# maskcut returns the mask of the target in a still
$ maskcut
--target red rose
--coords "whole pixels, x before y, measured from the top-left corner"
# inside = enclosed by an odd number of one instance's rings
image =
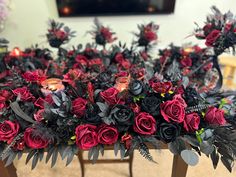
[[[76,136],[76,143],[79,148],[83,150],[87,150],[97,145],[98,144],[97,137],[97,133],[96,131],[97,127],[93,125],[87,124],[83,124],[85,125],[80,125],[76,128],[75,132]]]
[[[110,43],[117,39],[116,37],[113,37],[113,33],[111,32],[109,28],[103,27],[100,29],[101,36],[102,35],[108,43]]]
[[[14,122],[12,122],[7,120],[2,123],[0,123],[0,141],[6,141],[9,145],[18,133],[19,131],[19,129],[20,127],[18,123]]]
[[[53,31],[53,32],[56,37],[57,38],[63,40],[67,38],[68,36],[69,35],[65,32],[61,30],[57,30]]]
[[[35,82],[40,83],[45,80],[46,80],[47,77],[46,76],[42,70],[37,70],[33,71],[29,71],[25,72],[22,76],[27,82]]]
[[[49,140],[47,139],[42,135],[36,133],[34,128],[29,127],[29,128],[26,129],[24,133],[24,140],[26,144],[29,148],[36,149],[42,149],[48,147],[49,143]]]
[[[123,66],[121,67],[127,70],[131,67],[131,64],[129,60],[125,59],[120,63],[120,66]]]
[[[88,101],[82,98],[79,97],[77,98],[76,99],[72,101],[72,112],[79,118],[80,118],[84,115],[86,108],[87,102]]]
[[[120,63],[125,59],[122,53],[117,53],[115,57],[115,61],[118,63]]]
[[[203,67],[204,70],[207,71],[211,70],[213,66],[213,63],[209,63],[204,66]]]
[[[100,58],[97,58],[89,60],[89,66],[91,67],[95,65],[99,65],[102,66],[103,64],[102,59]]]
[[[87,66],[88,60],[84,55],[77,55],[75,59],[75,61],[81,65],[86,66]]]
[[[205,121],[209,123],[210,124],[220,125],[224,125],[226,122],[225,118],[224,117],[224,111],[215,107],[212,107],[208,108],[208,109],[205,116]]]
[[[169,122],[171,121],[175,122],[180,123],[184,121],[185,113],[184,106],[182,102],[181,102],[177,99],[172,99],[174,100],[167,101],[163,103],[160,105],[161,113],[161,114],[166,121]]]
[[[54,102],[51,95],[49,93],[44,99],[40,97],[34,102],[34,105],[42,109],[44,109],[44,106],[47,102],[50,106],[53,102],[54,104]]]
[[[204,34],[208,35],[211,31],[212,29],[212,24],[206,24],[203,28]]]
[[[145,112],[140,112],[135,118],[133,127],[134,131],[140,134],[145,135],[151,135],[155,133],[156,131],[156,120],[149,114]]]
[[[0,103],[3,103],[10,99],[12,96],[11,92],[10,92],[7,90],[0,90]]]
[[[27,87],[23,87],[15,89],[14,88],[13,92],[16,96],[20,95],[20,100],[23,101],[31,101],[35,99],[35,98],[30,92]]]
[[[168,81],[169,82],[156,82],[150,83],[151,86],[154,92],[161,93],[165,93],[169,92],[172,88],[172,83]]]
[[[232,23],[226,23],[224,29],[225,32],[229,32],[232,28]]]
[[[117,104],[121,104],[124,102],[118,98],[118,94],[119,92],[116,88],[112,87],[110,88],[107,89],[107,90],[100,92],[100,95],[108,104],[113,105]]]
[[[200,122],[200,118],[198,114],[196,113],[189,113],[191,114],[187,114],[185,117],[184,123],[184,127],[187,132],[193,132],[197,130],[198,130],[198,129]]]
[[[119,134],[117,128],[113,126],[105,124],[102,124],[98,129],[98,143],[109,145],[114,144],[118,139]]]
[[[130,74],[128,72],[124,71],[120,71],[120,72],[115,74],[116,79],[117,78],[122,77],[126,77]]]
[[[177,94],[172,98],[179,101],[183,106],[185,109],[187,106],[187,105],[185,101],[182,97],[181,94]]]
[[[13,147],[13,149],[23,151],[25,148],[25,143],[23,138],[22,138],[18,141],[17,141]]]
[[[63,82],[67,82],[68,83],[74,87],[75,87],[75,81],[79,79],[83,76],[83,72],[79,69],[71,69],[64,75],[63,76]]]
[[[132,110],[134,113],[139,113],[140,111],[140,106],[136,103],[131,103],[129,106]]]
[[[149,42],[153,41],[157,39],[157,34],[154,32],[150,30],[145,30],[144,33],[144,38]]]
[[[207,45],[205,46],[213,46],[213,45],[218,38],[220,37],[220,33],[222,33],[218,30],[214,30],[209,34],[207,35],[205,44]]]
[[[191,67],[192,66],[192,62],[191,58],[187,57],[186,57],[182,59],[181,58],[180,62],[183,67]]]
[[[42,121],[44,119],[43,115],[44,117],[44,111],[46,110],[43,109],[41,109],[37,111],[34,115],[34,119],[38,122]]]

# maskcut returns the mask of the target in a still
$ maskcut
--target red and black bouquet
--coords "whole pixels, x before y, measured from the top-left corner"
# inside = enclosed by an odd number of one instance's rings
[[[50,49],[41,49],[37,46],[15,53],[7,52],[1,57],[1,71],[6,75],[0,78],[0,160],[6,160],[6,165],[10,164],[18,154],[19,158],[23,152],[28,152],[27,162],[32,158],[32,168],[43,159],[43,153],[47,151],[46,161],[51,160],[51,166],[55,165],[58,155],[67,160],[67,166],[79,150],[89,150],[91,160],[96,161],[99,155],[107,145],[114,145],[115,154],[120,151],[122,160],[136,149],[148,160],[154,161],[149,151],[147,143],[158,149],[161,142],[167,143],[171,152],[181,155],[185,162],[194,166],[198,161],[198,154],[203,153],[211,157],[214,167],[216,167],[220,158],[229,171],[231,172],[236,155],[236,147],[235,92],[205,92],[201,93],[196,88],[194,80],[187,76],[183,71],[192,67],[196,61],[201,67],[205,60],[204,50],[198,47],[191,47],[191,52],[186,49],[172,47],[162,51],[163,61],[152,68],[149,54],[133,46],[129,48],[120,44],[99,51],[97,45],[89,44],[84,47],[80,45],[70,51],[59,47],[57,58],[53,59]],[[140,33],[140,37],[149,36],[147,45],[157,38],[152,33],[153,24],[151,23]],[[101,31],[95,34],[104,37],[104,42],[99,41],[98,44],[103,46],[112,39],[112,35],[104,35]],[[167,72],[163,72],[165,67],[172,68]],[[169,64],[169,58],[174,62]],[[146,35],[146,31],[151,33]]]

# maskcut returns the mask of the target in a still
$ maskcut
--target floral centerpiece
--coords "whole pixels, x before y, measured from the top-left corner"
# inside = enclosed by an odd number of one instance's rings
[[[4,54],[1,58],[1,72],[5,76],[1,77],[0,104],[0,157],[8,166],[18,154],[19,158],[23,152],[28,152],[27,164],[32,157],[32,169],[43,159],[44,152],[47,151],[46,162],[51,161],[51,166],[55,166],[58,155],[67,160],[67,166],[79,150],[89,150],[89,158],[95,162],[106,146],[114,145],[115,155],[120,151],[122,160],[136,149],[147,159],[154,162],[148,148],[147,143],[156,148],[160,148],[160,142],[167,143],[172,153],[179,154],[190,165],[195,165],[198,161],[198,154],[203,153],[211,157],[215,169],[220,158],[223,163],[230,172],[232,169],[236,154],[235,92],[222,93],[217,91],[200,93],[196,88],[193,80],[184,73],[167,75],[164,71],[164,66],[159,70],[157,65],[151,68],[152,60],[148,53],[149,46],[158,38],[156,32],[159,26],[152,23],[140,26],[140,34],[136,35],[139,40],[130,47],[120,43],[111,45],[109,49],[105,49],[106,44],[112,42],[116,39],[110,29],[103,26],[95,20],[96,31],[92,31],[97,43],[105,47],[101,50],[97,49],[96,44],[88,44],[84,48],[81,44],[69,51],[60,46],[66,38],[58,38],[54,30],[48,32],[49,40],[62,39],[60,43],[51,46],[58,48],[57,58],[53,59],[50,49],[42,49],[37,46],[21,51],[18,47]],[[184,67],[191,67],[190,62],[192,58],[189,53],[180,53],[181,60],[180,64]],[[197,58],[202,58],[203,49],[193,47],[194,52],[197,53]],[[201,60],[199,66],[204,66],[205,61]],[[55,29],[61,29],[61,25],[56,25]],[[174,73],[176,68],[172,67]]]

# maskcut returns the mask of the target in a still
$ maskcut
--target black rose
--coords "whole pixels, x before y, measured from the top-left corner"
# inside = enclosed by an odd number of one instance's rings
[[[113,79],[110,73],[106,72],[101,72],[103,73],[100,73],[97,77],[96,85],[101,88],[107,88],[112,87],[113,81]]]
[[[88,104],[86,107],[85,118],[86,119],[84,119],[86,123],[95,124],[100,124],[102,121],[101,117],[98,114],[101,112],[98,106],[99,105],[93,104]]]
[[[97,44],[101,45],[105,45],[106,44],[106,40],[104,36],[100,34],[98,34],[95,36],[95,40]]]
[[[124,105],[117,105],[112,109],[110,114],[112,119],[115,121],[117,125],[119,130],[122,131],[126,131],[130,125],[132,125],[134,114],[132,110],[128,107]]]
[[[187,88],[186,89],[186,90],[184,94],[184,96],[188,106],[193,106],[198,104],[201,99],[200,95],[197,93],[196,89],[189,87]]]
[[[161,140],[165,142],[166,143],[168,143],[174,141],[180,134],[180,128],[177,124],[161,123],[159,127],[158,128],[158,135],[160,139]]]
[[[129,85],[129,89],[130,93],[134,95],[138,95],[142,93],[143,89],[143,85],[141,81],[137,80],[132,81]]]
[[[160,99],[156,98],[158,97],[152,96],[148,96],[146,97],[142,100],[142,102],[141,107],[143,111],[144,111],[151,114],[152,116],[156,116],[159,115],[160,110],[159,107],[161,102]]]

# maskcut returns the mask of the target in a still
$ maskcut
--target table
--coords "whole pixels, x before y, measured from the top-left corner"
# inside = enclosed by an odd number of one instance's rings
[[[175,155],[173,156],[172,169],[172,173],[171,177],[186,177],[188,165],[185,163],[179,155]],[[13,164],[7,167],[4,167],[4,162],[0,161],[0,177],[17,177],[17,172],[16,174],[17,169],[15,168]],[[122,160],[116,159],[107,159],[99,160],[95,163],[128,163],[129,165],[129,167],[130,177],[133,177],[132,171],[133,163],[133,156],[132,154],[129,158],[129,159]],[[85,160],[83,157],[83,152],[79,152],[81,153],[78,153],[78,158],[80,163],[81,171],[81,177],[85,177],[85,164],[88,163],[92,163],[88,160]],[[161,149],[166,149],[168,148],[166,144],[161,145]],[[105,150],[110,150],[114,148],[111,146],[108,147],[106,147]],[[154,149],[151,147],[149,147],[149,149]]]

